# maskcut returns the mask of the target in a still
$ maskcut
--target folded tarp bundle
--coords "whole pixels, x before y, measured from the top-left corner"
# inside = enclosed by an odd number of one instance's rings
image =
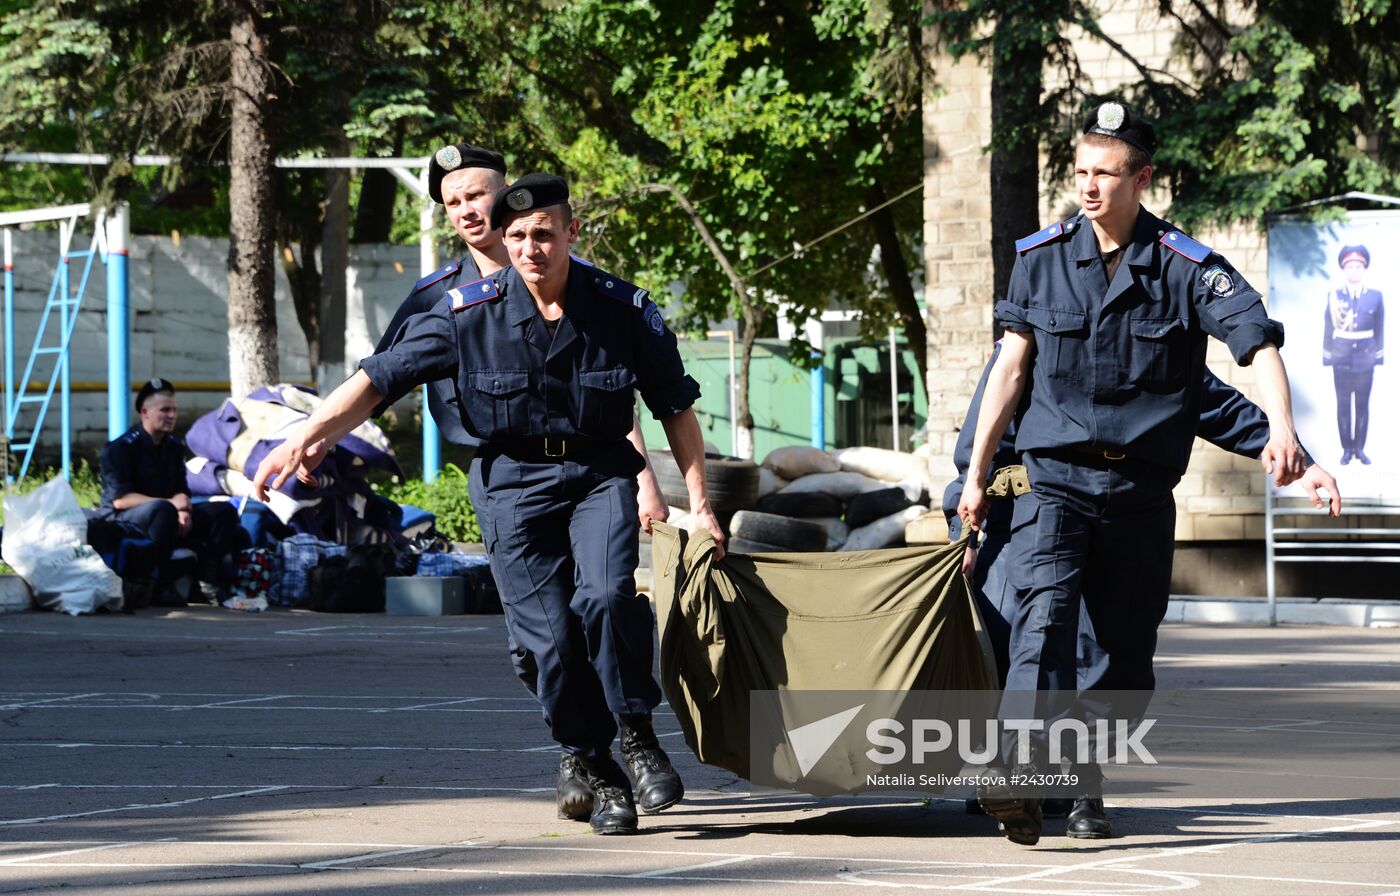
[[[997,687],[990,645],[961,568],[966,539],[947,545],[833,553],[730,555],[715,563],[715,542],[708,532],[687,533],[659,522],[653,525],[653,575],[660,639],[660,669],[663,686],[690,747],[701,761],[750,779],[750,692],[755,691],[983,691]]]

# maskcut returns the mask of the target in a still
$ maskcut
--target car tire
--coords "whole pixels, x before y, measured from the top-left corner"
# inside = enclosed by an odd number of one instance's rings
[[[816,552],[825,550],[827,542],[827,531],[822,525],[804,520],[749,510],[742,510],[735,513],[730,528],[734,538],[778,546],[782,549],[795,551]]]

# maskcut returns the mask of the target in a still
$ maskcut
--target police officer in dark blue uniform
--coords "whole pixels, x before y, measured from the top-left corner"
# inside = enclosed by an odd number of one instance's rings
[[[578,763],[594,795],[590,822],[598,833],[635,831],[636,817],[630,783],[609,752],[621,718],[623,754],[637,779],[637,799],[644,810],[660,811],[681,798],[681,786],[651,730],[649,715],[662,696],[651,674],[653,621],[646,600],[634,591],[638,524],[636,477],[646,463],[626,436],[633,423],[634,389],[662,421],[690,492],[693,525],[723,537],[704,490],[703,439],[692,407],[699,387],[684,371],[674,339],[646,291],[568,257],[577,233],[564,180],[550,175],[527,175],[497,194],[490,222],[502,228],[512,265],[492,277],[450,291],[432,311],[409,319],[391,350],[364,360],[358,373],[329,396],[298,436],[288,440],[266,459],[253,480],[260,492],[270,478],[307,474],[305,449],[325,438],[331,445],[376,409],[421,382],[453,377],[464,427],[483,442],[471,467],[472,494],[514,639],[538,661],[537,694],[553,736]]]
[[[1260,460],[1281,484],[1303,475],[1303,456],[1294,432],[1288,381],[1278,349],[1283,327],[1267,317],[1258,294],[1223,258],[1145,210],[1139,202],[1151,179],[1156,140],[1152,127],[1122,104],[1109,101],[1089,113],[1076,153],[1075,178],[1083,213],[1020,241],[1007,297],[997,305],[996,317],[1007,332],[986,388],[959,513],[965,524],[980,526],[987,515],[985,484],[992,456],[1030,380],[1030,396],[1015,439],[1034,491],[1016,500],[1011,522],[1012,582],[1017,598],[1002,718],[1053,720],[1045,706],[1052,692],[1075,694],[1077,629],[1082,599],[1107,662],[1095,689],[1151,692],[1156,630],[1167,609],[1175,520],[1172,490],[1186,466],[1199,420],[1207,334],[1226,342],[1238,364],[1253,364],[1271,431]],[[1037,843],[1043,825],[1041,799],[997,788],[984,794],[983,805],[1015,843]],[[1101,814],[1100,785],[1086,768],[1081,803]],[[1043,739],[1031,741],[1037,768],[1049,761]]]
[[[1344,466],[1354,458],[1364,464],[1372,463],[1364,451],[1369,425],[1369,401],[1375,367],[1383,363],[1384,314],[1382,292],[1365,286],[1364,279],[1371,260],[1369,250],[1363,245],[1346,245],[1339,250],[1338,261],[1346,282],[1329,292],[1324,318],[1323,364],[1333,367],[1339,435],[1343,451],[1341,462]]]
[[[969,544],[964,567],[995,655],[999,684],[1004,686],[1009,665],[1010,630],[1016,613],[1015,591],[1009,583],[1010,563],[1006,549],[1010,536],[1012,501],[994,501],[982,526],[982,542]],[[1196,435],[1220,448],[1256,460],[1268,441],[1269,427],[1264,411],[1206,368],[1201,386],[1201,413]],[[972,453],[974,435],[986,385],[1001,348],[998,341],[977,384],[952,457],[958,474],[945,488],[943,507],[951,541],[959,539],[963,521],[956,515]],[[1076,686],[1080,690],[1093,690],[1108,671],[1108,658],[1096,640],[1086,605],[1081,604],[1078,633]],[[1329,505],[1332,515],[1340,514],[1340,494],[1334,477],[1308,458],[1306,472],[1299,481],[1319,509]],[[1080,801],[1079,811],[1066,828],[1068,837],[1094,839],[1110,836],[1111,830],[1107,817],[1089,801]],[[1011,420],[997,448],[990,468],[994,470],[1021,462],[1014,445],[1019,414]],[[1043,809],[1045,818],[1062,817],[1076,809],[1071,800],[1046,800]],[[1327,493],[1327,501],[1318,495],[1319,488]]]
[[[237,512],[228,502],[192,503],[186,481],[184,442],[173,432],[179,415],[173,383],[157,377],[142,385],[134,403],[140,422],[103,448],[100,458],[102,485],[101,509],[107,517],[137,535],[151,540],[155,546],[155,563],[166,588],[155,597],[158,604],[184,605],[186,597],[172,592],[170,558],[176,548],[187,548],[198,558],[198,578],[207,597],[221,597],[233,574],[232,559],[239,527]]]
[[[468,249],[467,255],[421,278],[396,311],[375,349],[376,354],[389,350],[410,316],[431,310],[451,290],[469,285],[506,267],[511,263],[499,230],[491,225],[490,212],[497,193],[506,185],[504,156],[492,150],[464,142],[443,146],[429,159],[428,196],[444,207],[447,218]],[[476,450],[482,441],[469,433],[462,423],[454,381],[446,378],[425,386],[428,407],[443,439]],[[560,812],[566,815],[590,815],[592,797],[572,755],[563,755],[556,787]],[[639,519],[649,533],[651,520],[666,520],[669,511],[649,463],[638,477]],[[534,657],[509,636],[507,647],[516,676],[534,693],[539,670]],[[647,457],[639,420],[628,438]]]

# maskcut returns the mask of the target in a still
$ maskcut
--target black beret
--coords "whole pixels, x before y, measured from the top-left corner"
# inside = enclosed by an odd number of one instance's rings
[[[164,392],[175,393],[175,386],[170,382],[162,378],[154,378],[143,384],[138,391],[135,400],[135,409],[139,414],[145,401],[156,393]]]
[[[444,145],[432,157],[429,163],[428,186],[429,196],[436,202],[442,205],[441,183],[446,174],[464,168],[485,168],[494,170],[503,174],[507,171],[503,155],[485,148],[465,143]]]
[[[490,226],[494,229],[500,229],[508,215],[561,204],[569,200],[569,189],[565,179],[556,175],[531,172],[498,191],[494,199],[490,213]]]
[[[1111,101],[1101,104],[1089,112],[1085,120],[1082,133],[1086,134],[1093,133],[1119,139],[1141,150],[1150,158],[1154,155],[1158,145],[1152,124],[1139,116],[1123,103]]]
[[[1360,258],[1368,269],[1371,257],[1367,248],[1361,244],[1343,246],[1339,252],[1338,259],[1338,263],[1339,267],[1344,267],[1347,262],[1353,258]]]

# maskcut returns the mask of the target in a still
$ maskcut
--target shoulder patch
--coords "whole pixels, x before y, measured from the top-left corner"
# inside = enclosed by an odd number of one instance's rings
[[[647,300],[642,311],[644,320],[649,329],[657,336],[661,336],[665,333],[666,329],[665,323],[660,311],[654,302]]]
[[[593,283],[598,292],[620,302],[631,305],[639,310],[643,310],[648,302],[650,292],[646,290],[594,267],[592,274]]]
[[[447,290],[447,295],[451,300],[451,310],[455,313],[467,308],[496,298],[499,294],[495,280],[492,276],[468,284]]]
[[[1196,263],[1201,263],[1212,253],[1212,249],[1195,240],[1178,230],[1169,230],[1158,240],[1161,244]]]
[[[1015,248],[1017,252],[1025,252],[1043,245],[1071,231],[1074,226],[1069,222],[1056,222],[1028,236],[1016,241]]]
[[[454,274],[460,270],[461,266],[460,261],[454,261],[443,267],[423,277],[416,282],[415,286],[415,290],[420,290],[429,285]]]

